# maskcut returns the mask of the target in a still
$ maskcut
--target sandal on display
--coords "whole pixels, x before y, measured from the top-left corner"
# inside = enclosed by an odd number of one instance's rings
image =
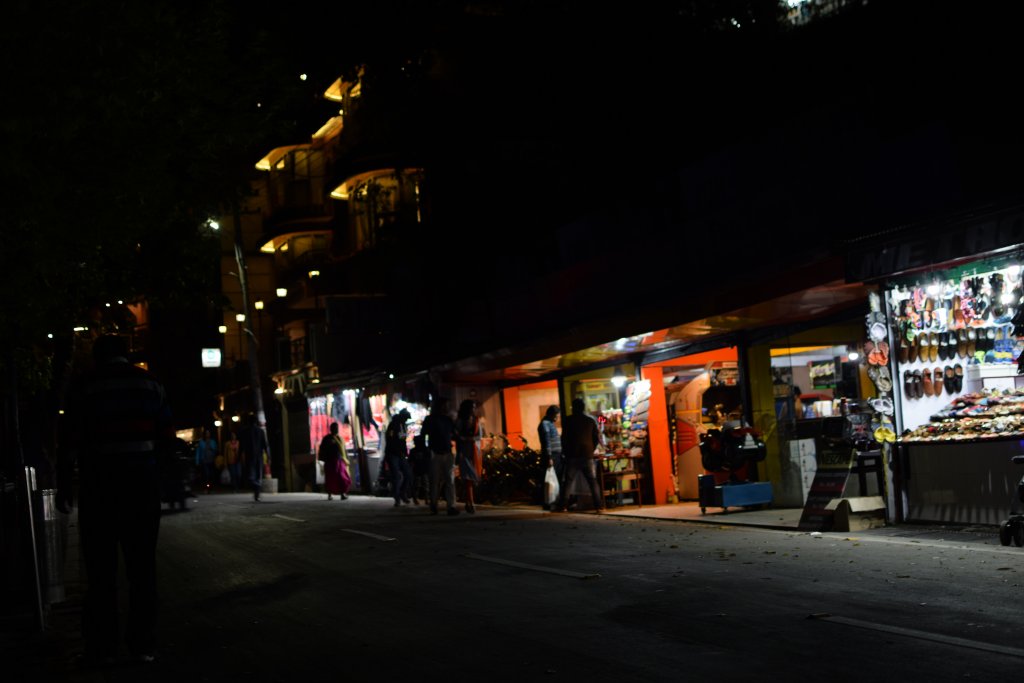
[[[922,375],[922,388],[924,396],[935,396],[934,389],[932,378],[932,373],[925,369]]]
[[[912,372],[912,379],[914,395],[915,398],[921,398],[923,395],[923,382],[922,373],[919,369]]]
[[[899,344],[899,351],[898,358],[900,363],[903,364],[907,363],[909,360],[909,356],[910,346],[907,341],[906,338],[901,336]]]
[[[967,356],[967,343],[968,342],[966,330],[960,329],[957,333],[957,354],[961,359]]]
[[[885,415],[892,415],[894,407],[891,399],[887,397],[882,397],[878,398],[870,399],[870,403],[875,410]]]
[[[963,386],[963,380],[964,374],[962,366],[958,362],[953,368],[955,379],[955,383],[954,387],[957,393],[961,393]]]
[[[934,396],[942,396],[944,385],[944,379],[943,370],[937,366],[934,370],[933,386],[934,386]]]
[[[944,385],[946,392],[952,394],[956,393],[955,382],[955,375],[952,367],[946,365],[944,369]]]
[[[916,398],[913,383],[912,371],[906,370],[904,374],[904,394],[906,398],[911,399]]]
[[[939,338],[938,333],[931,333],[929,336],[929,341],[928,360],[935,363],[938,358]]]

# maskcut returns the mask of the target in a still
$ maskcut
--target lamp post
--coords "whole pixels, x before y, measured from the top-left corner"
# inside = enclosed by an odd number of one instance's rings
[[[247,318],[244,313],[238,313],[235,317],[237,322],[239,323],[239,359],[244,358],[243,339],[245,333],[243,324]]]
[[[246,329],[248,340],[250,361],[249,365],[250,385],[254,411],[256,415],[256,423],[255,427],[263,431],[268,443],[267,456],[271,461],[270,441],[266,428],[266,414],[264,408],[258,359],[258,351],[255,337],[250,330]],[[245,325],[245,317],[249,310],[249,295],[247,269],[244,252],[244,246],[242,232],[242,212],[237,199],[232,206],[234,222],[234,254],[237,266],[242,300],[242,312],[238,316],[243,316],[239,321],[240,325]]]
[[[314,317],[312,329],[307,331],[307,336],[310,342],[307,349],[309,354],[309,359],[315,363],[317,359],[317,334],[313,333],[323,329],[320,323],[320,315],[318,289],[318,281],[320,274],[320,270],[309,270],[308,275],[314,295]]]

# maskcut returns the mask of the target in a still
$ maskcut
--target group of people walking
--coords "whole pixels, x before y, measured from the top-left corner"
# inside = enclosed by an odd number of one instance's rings
[[[470,514],[475,513],[475,490],[480,482],[482,463],[481,443],[484,436],[479,403],[470,399],[462,401],[454,418],[450,415],[448,399],[439,396],[434,401],[411,450],[407,446],[409,412],[403,409],[392,418],[385,431],[385,455],[395,507],[417,502],[425,495],[432,514],[438,514],[440,499],[444,498],[447,515],[453,516],[461,513],[456,503],[455,471],[457,467],[463,486],[463,509]],[[558,406],[549,406],[538,428],[544,469],[552,465],[560,484],[558,499],[552,504],[545,504],[545,509],[565,511],[579,494],[590,494],[595,510],[604,510],[604,500],[595,469],[594,452],[603,441],[596,420],[586,414],[584,401],[576,398],[572,403],[572,414],[564,418],[561,434],[556,426],[561,413]]]
[[[420,497],[426,497],[432,514],[439,514],[439,497],[444,496],[448,516],[460,514],[456,504],[455,469],[457,465],[464,488],[464,510],[471,515],[475,513],[474,489],[479,482],[482,456],[481,445],[483,430],[478,403],[470,398],[461,402],[455,419],[449,413],[449,403],[445,397],[439,397],[433,401],[430,412],[423,422],[421,433],[414,437],[414,448],[409,452],[407,445],[409,412],[403,409],[393,417],[385,432],[385,456],[391,479],[391,490],[397,507],[411,502],[418,503]]]
[[[573,498],[580,493],[590,493],[595,510],[599,512],[604,509],[604,498],[598,483],[594,458],[595,451],[603,442],[596,420],[586,413],[584,400],[578,397],[572,401],[572,414],[562,419],[562,431],[560,435],[556,426],[561,412],[558,406],[550,405],[538,426],[538,434],[542,455],[542,465],[546,471],[548,466],[553,467],[559,483],[558,499],[552,504],[545,502],[545,510],[566,511]]]
[[[229,486],[236,493],[243,487],[243,475],[253,490],[254,500],[259,501],[265,467],[264,453],[268,451],[266,433],[257,423],[254,416],[249,416],[239,431],[231,430],[229,439],[225,442],[222,454],[218,449],[217,440],[212,437],[209,429],[204,429],[202,436],[195,444],[195,462],[197,477],[202,488],[209,493],[215,485]]]

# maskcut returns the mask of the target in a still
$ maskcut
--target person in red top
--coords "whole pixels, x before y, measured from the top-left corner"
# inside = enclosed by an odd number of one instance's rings
[[[118,612],[117,581],[119,548],[123,555],[129,587],[129,615],[125,632],[129,653],[138,660],[148,662],[155,658],[157,609],[156,550],[161,510],[158,457],[170,454],[175,435],[164,387],[151,373],[130,363],[125,339],[110,334],[96,339],[93,349],[95,369],[76,380],[66,412],[67,425],[59,453],[57,507],[66,514],[74,503],[71,485],[76,464],[79,477],[79,527],[87,584],[82,623],[86,664],[112,664],[118,653]]]

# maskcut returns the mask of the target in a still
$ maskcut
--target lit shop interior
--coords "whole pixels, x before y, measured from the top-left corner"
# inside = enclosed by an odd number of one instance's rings
[[[900,434],[898,454],[902,471],[908,474],[900,481],[907,520],[999,524],[1010,509],[1022,471],[1010,459],[1021,452],[1020,441],[1024,434],[1024,377],[1017,375],[1022,343],[1018,336],[1024,328],[1020,261],[1015,254],[932,269],[889,282],[884,293],[888,311],[897,425]]]

